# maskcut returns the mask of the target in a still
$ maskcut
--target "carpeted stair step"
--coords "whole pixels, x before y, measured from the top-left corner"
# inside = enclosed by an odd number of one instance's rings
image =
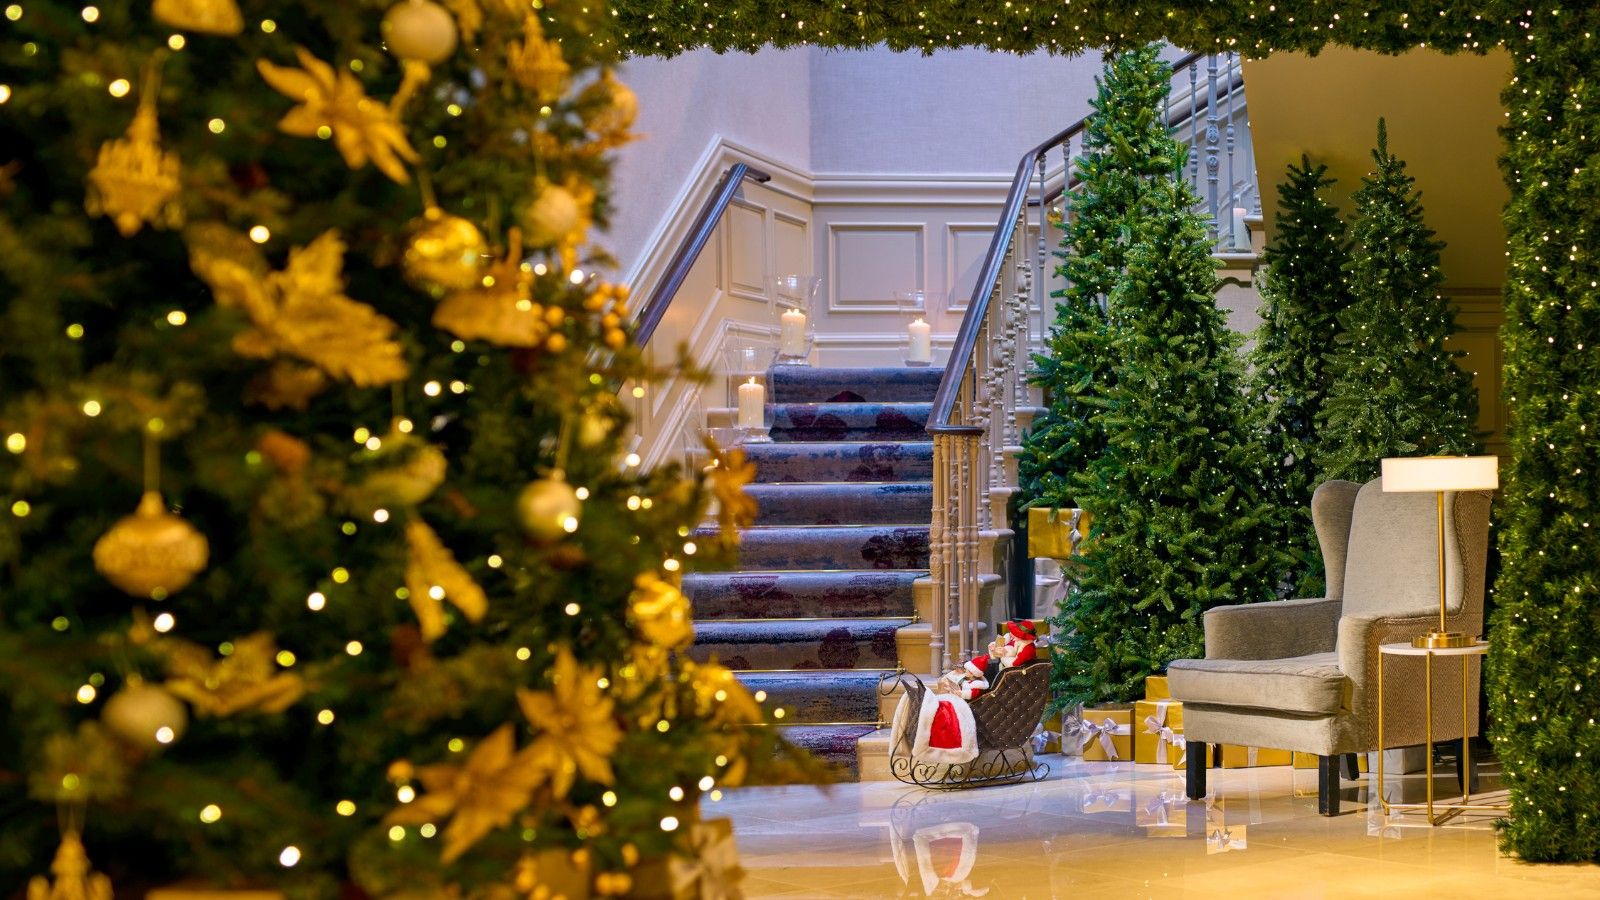
[[[925,526],[768,526],[745,529],[741,536],[739,563],[743,570],[927,569],[929,564],[929,528]],[[716,534],[715,529],[706,529],[696,533],[707,540]]]
[[[773,406],[772,440],[777,442],[918,440],[926,437],[926,425],[931,412],[931,403],[778,403]]]
[[[932,402],[943,374],[943,369],[902,367],[856,368],[825,368],[786,365],[773,367],[770,374],[774,403],[874,402]]]
[[[749,460],[756,465],[755,482],[760,483],[821,482],[880,482],[931,481],[933,446],[927,439],[903,443],[828,442],[747,444],[743,446]]]
[[[736,677],[753,693],[763,690],[766,694],[765,705],[770,709],[781,707],[786,711],[781,721],[794,724],[876,724],[879,713],[877,686],[882,672],[867,670],[817,670],[794,672],[739,672]]]
[[[913,583],[927,573],[915,571],[855,571],[698,573],[685,576],[682,588],[692,601],[697,622],[725,619],[779,618],[910,617],[914,611]]]
[[[759,504],[755,525],[926,524],[931,518],[932,483],[846,483],[809,484],[755,484],[747,487],[747,494]]]
[[[689,650],[690,657],[702,662],[714,657],[723,665],[738,670],[833,670],[894,668],[897,663],[895,630],[912,622],[908,617],[888,619],[845,618],[833,619],[714,621],[696,623],[694,644]]]
[[[858,773],[857,743],[862,737],[876,730],[873,725],[800,725],[780,727],[780,734],[790,743],[805,749],[826,762],[840,769],[843,774],[852,778]]]

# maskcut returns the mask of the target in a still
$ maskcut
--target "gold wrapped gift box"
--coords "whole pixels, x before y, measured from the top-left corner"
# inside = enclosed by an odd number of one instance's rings
[[[1167,676],[1146,676],[1145,681],[1145,694],[1144,699],[1149,701],[1170,700],[1171,695]]]
[[[1083,710],[1083,721],[1078,739],[1082,747],[1082,753],[1084,761],[1130,761],[1133,757],[1133,724],[1134,710],[1127,706],[1107,706]]]
[[[1291,751],[1223,744],[1219,748],[1222,768],[1242,768],[1272,766],[1289,766],[1293,760]]]
[[[1186,746],[1183,737],[1182,703],[1178,701],[1148,699],[1136,702],[1134,714],[1134,762],[1142,764],[1152,764],[1179,768],[1185,763]]]
[[[1292,757],[1292,766],[1297,769],[1316,769],[1318,764],[1318,755],[1309,753],[1293,752]],[[1359,772],[1365,772],[1369,770],[1367,753],[1357,754]]]
[[[1028,557],[1033,558],[1045,558],[1066,559],[1076,554],[1075,550],[1081,552],[1082,542],[1088,536],[1090,524],[1090,513],[1071,509],[1029,508],[1028,513]],[[1073,539],[1072,515],[1080,511],[1077,530],[1077,540]]]

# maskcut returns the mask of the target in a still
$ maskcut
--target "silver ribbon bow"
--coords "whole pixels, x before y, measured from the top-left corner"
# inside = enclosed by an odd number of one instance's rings
[[[1086,719],[1082,725],[1079,738],[1081,751],[1097,738],[1108,760],[1116,760],[1120,758],[1113,740],[1114,736],[1131,735],[1131,725],[1118,723],[1108,716],[1100,724]]]
[[[1156,714],[1144,718],[1144,733],[1157,736],[1156,763],[1165,765],[1169,763],[1167,747],[1171,746],[1185,752],[1180,752],[1178,762],[1183,762],[1186,753],[1186,739],[1165,723],[1169,701],[1158,701]]]
[[[1143,821],[1139,824],[1148,825],[1165,826],[1169,824],[1169,817],[1172,806],[1181,801],[1187,803],[1186,797],[1163,790],[1144,806],[1144,815],[1155,821]]]

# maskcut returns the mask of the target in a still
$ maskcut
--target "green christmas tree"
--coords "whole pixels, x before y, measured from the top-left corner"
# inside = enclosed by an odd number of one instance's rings
[[[1343,269],[1348,257],[1344,224],[1323,194],[1335,181],[1326,175],[1326,166],[1314,166],[1303,156],[1300,165],[1289,164],[1287,180],[1280,185],[1274,244],[1267,248],[1260,284],[1262,321],[1250,357],[1250,390],[1268,458],[1279,464],[1269,470],[1268,490],[1285,517],[1285,548],[1295,560],[1285,578],[1297,596],[1318,596],[1322,588],[1322,564],[1309,511],[1311,495],[1323,478],[1314,459],[1318,446],[1317,418],[1331,386],[1328,364],[1338,330],[1338,315],[1350,302]]]
[[[1182,146],[1166,136],[1149,144],[1155,175],[1144,182],[1138,203],[1121,222],[1127,247],[1108,303],[1116,353],[1112,378],[1094,422],[1107,437],[1104,452],[1068,480],[1072,494],[1094,519],[1075,589],[1052,621],[1064,647],[1055,657],[1054,686],[1064,703],[1127,700],[1139,695],[1144,679],[1171,660],[1203,653],[1201,614],[1210,606],[1272,599],[1274,582],[1284,566],[1276,507],[1262,489],[1267,460],[1253,432],[1244,394],[1240,342],[1215,304],[1215,260],[1204,220],[1193,211],[1199,201],[1180,174]],[[1136,98],[1148,115],[1123,112],[1138,121],[1156,117],[1162,96],[1143,92]]]
[[[1078,188],[1066,196],[1069,207],[1056,275],[1067,279],[1068,287],[1053,294],[1058,300],[1046,355],[1034,355],[1032,382],[1044,389],[1048,404],[1024,438],[1019,467],[1021,494],[1027,506],[1066,508],[1075,504],[1069,480],[1103,453],[1106,437],[1096,417],[1113,382],[1114,341],[1106,312],[1107,298],[1121,277],[1129,244],[1127,218],[1152,188],[1153,182],[1169,175],[1185,152],[1169,138],[1163,115],[1171,74],[1155,46],[1108,58],[1084,136],[1084,154],[1077,163]]]
[[[0,66],[0,686],[0,884],[16,888],[82,849],[122,894],[181,879],[278,887],[290,896],[528,896],[539,883],[620,892],[646,863],[698,844],[697,801],[773,755],[761,709],[724,668],[682,659],[693,629],[675,577],[691,560],[727,554],[749,469],[732,453],[706,479],[640,470],[625,458],[620,383],[652,377],[627,334],[627,291],[594,276],[608,260],[586,237],[607,216],[608,150],[628,138],[635,100],[611,75],[604,3],[550,9],[499,2],[342,3],[250,0],[75,5],[24,1],[8,8]],[[713,493],[722,498],[727,538],[692,536]]]
[[[1445,349],[1445,342],[1455,331],[1454,310],[1438,290],[1443,280],[1439,258],[1443,245],[1425,223],[1421,201],[1403,161],[1388,151],[1386,123],[1379,119],[1374,172],[1363,178],[1363,186],[1354,194],[1355,220],[1351,228],[1351,257],[1344,270],[1353,302],[1339,315],[1340,335],[1326,368],[1333,381],[1320,412],[1315,460],[1325,478],[1364,481],[1377,477],[1382,457],[1474,453],[1482,446],[1475,430],[1478,397],[1470,375],[1454,362],[1462,354]]]

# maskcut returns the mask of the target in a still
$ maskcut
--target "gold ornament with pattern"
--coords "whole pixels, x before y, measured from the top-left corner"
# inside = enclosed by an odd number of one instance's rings
[[[66,830],[63,834],[50,868],[54,881],[44,876],[36,876],[30,880],[27,889],[26,900],[113,900],[112,884],[107,876],[93,871],[82,841],[75,830]]]
[[[159,492],[147,491],[143,495],[136,511],[113,525],[95,544],[92,556],[96,569],[118,588],[136,597],[161,600],[187,586],[207,564],[209,548],[206,538],[188,522],[169,512]]]
[[[244,26],[243,17],[235,0],[154,0],[152,7],[152,17],[162,23],[181,30],[221,36],[233,36],[241,33]]]
[[[402,256],[402,269],[408,281],[418,288],[437,294],[448,291],[465,290],[479,285],[483,272],[483,260],[489,250],[487,242],[478,227],[467,219],[446,213],[437,206],[429,206],[411,226],[411,235]]]
[[[360,169],[370,162],[394,181],[404,183],[410,179],[405,164],[419,160],[399,123],[396,111],[407,94],[403,89],[391,107],[367,96],[360,80],[350,71],[335,68],[301,48],[295,48],[300,68],[280,66],[258,59],[257,69],[270,86],[298,103],[278,123],[279,130],[298,137],[330,137],[350,169]]]
[[[182,226],[184,213],[180,200],[181,163],[177,155],[161,148],[156,105],[159,84],[152,65],[141,91],[141,99],[134,118],[123,137],[105,142],[99,149],[96,163],[89,173],[85,207],[90,216],[108,216],[124,237],[133,237],[147,224],[162,230]]]
[[[513,228],[510,232],[507,254],[486,269],[477,285],[450,293],[436,308],[431,321],[435,326],[464,340],[484,340],[499,346],[529,348],[541,346],[550,331],[543,317],[545,310],[531,300],[530,287],[533,276],[531,268],[523,261],[520,230]]]

